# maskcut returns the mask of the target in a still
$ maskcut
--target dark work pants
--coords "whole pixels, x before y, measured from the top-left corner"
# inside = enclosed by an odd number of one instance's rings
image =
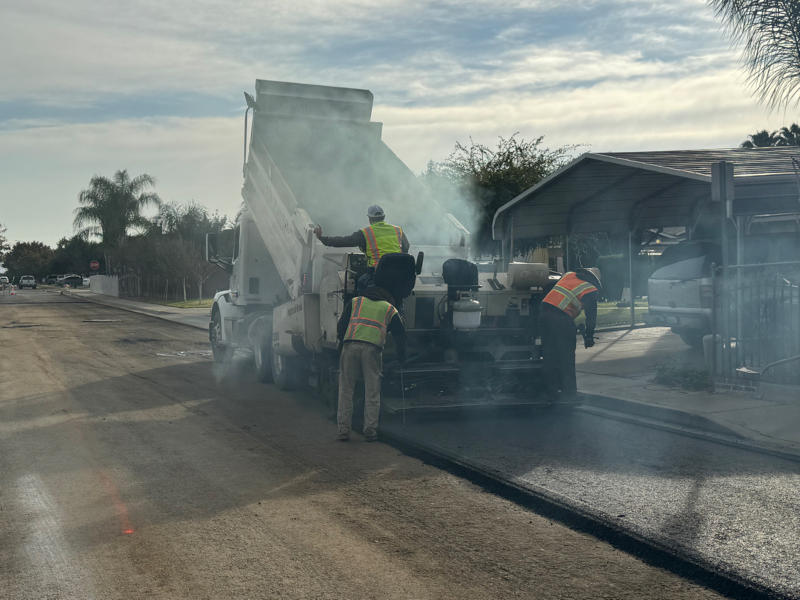
[[[576,338],[576,329],[573,319],[562,311],[548,304],[543,303],[541,308],[539,321],[542,341],[543,365],[546,389],[549,395],[557,397],[559,390],[564,397],[573,397],[577,394],[575,364]]]

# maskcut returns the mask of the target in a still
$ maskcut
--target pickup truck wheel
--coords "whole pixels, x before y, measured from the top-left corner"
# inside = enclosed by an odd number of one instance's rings
[[[222,343],[222,320],[219,310],[215,309],[212,313],[212,318],[209,327],[209,338],[213,355],[215,362],[222,363],[229,362],[232,355],[231,349],[226,345]]]
[[[279,389],[287,391],[298,388],[298,376],[296,362],[292,357],[288,357],[281,355],[273,351],[271,353],[272,375],[275,383]]]
[[[254,349],[254,362],[258,380],[264,383],[269,383],[273,381],[273,372],[271,352],[272,350],[271,345],[267,344],[263,344],[261,345],[257,345]]]

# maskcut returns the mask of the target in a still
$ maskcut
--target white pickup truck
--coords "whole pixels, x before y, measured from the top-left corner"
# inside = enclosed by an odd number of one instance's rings
[[[26,287],[29,287],[36,290],[37,284],[35,277],[31,275],[23,275],[20,279],[18,288],[22,289]]]

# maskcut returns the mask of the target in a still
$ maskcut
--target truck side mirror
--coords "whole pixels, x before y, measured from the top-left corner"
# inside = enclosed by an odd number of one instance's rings
[[[217,257],[218,238],[218,234],[214,233],[206,233],[205,240],[205,258],[206,262],[213,262],[213,258]]]
[[[423,267],[424,257],[424,253],[423,251],[419,251],[417,255],[415,269],[416,274],[419,275],[421,272]]]
[[[226,256],[220,256],[225,252],[222,248],[226,241],[230,242],[230,237],[231,233],[227,233],[225,231],[218,233],[207,233],[205,239],[205,260],[210,263],[220,267],[230,274],[233,270],[232,257]]]

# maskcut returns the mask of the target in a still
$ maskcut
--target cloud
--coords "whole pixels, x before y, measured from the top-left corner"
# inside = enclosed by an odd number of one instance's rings
[[[416,172],[429,160],[445,158],[457,140],[495,144],[498,135],[545,136],[549,145],[588,144],[594,151],[733,146],[757,129],[779,127],[785,115],[769,116],[749,96],[736,60],[704,0],[582,0],[568,3],[558,0],[306,0],[243,0],[232,4],[211,0],[141,0],[123,3],[98,3],[93,0],[21,0],[4,3],[0,32],[0,196],[0,219],[18,239],[43,238],[51,243],[70,232],[77,195],[94,173],[109,175],[121,168],[157,176],[159,192],[168,200],[194,200],[232,215],[238,206],[241,181],[241,89],[251,89],[256,77],[372,89],[377,100],[373,118],[384,121],[384,138]]]
[[[167,118],[128,120],[89,124],[65,125],[0,132],[0,221],[8,227],[8,235],[14,239],[38,239],[50,243],[73,233],[72,222],[79,192],[86,187],[94,173],[109,176],[119,169],[126,169],[133,174],[147,172],[157,179],[156,190],[164,200],[183,202],[193,200],[229,215],[234,215],[240,203],[242,144],[240,118],[214,118],[192,119]]]

